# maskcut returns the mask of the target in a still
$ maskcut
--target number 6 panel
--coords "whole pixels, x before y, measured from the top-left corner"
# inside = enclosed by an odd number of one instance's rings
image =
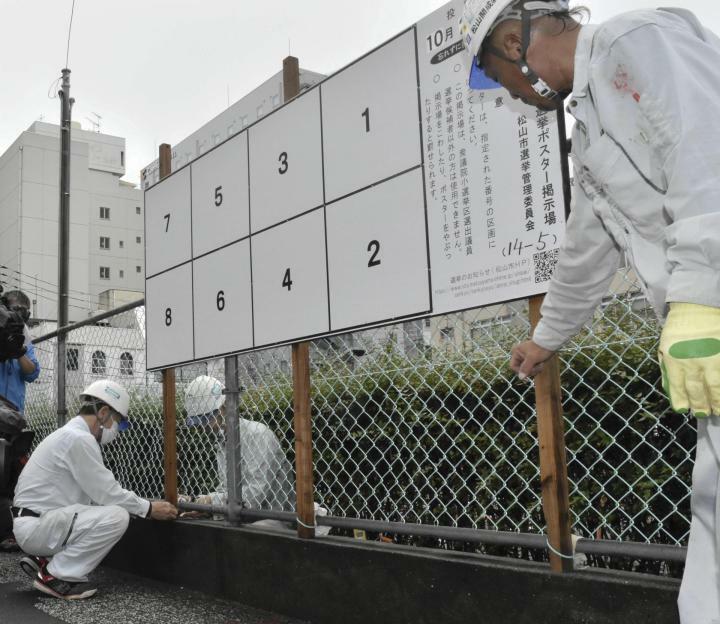
[[[190,199],[190,168],[186,167],[148,190],[145,195],[146,276],[151,276],[188,261],[191,257],[191,222]]]
[[[327,206],[327,226],[331,332],[430,311],[430,300],[425,211],[421,171],[418,169]]]
[[[193,349],[192,280],[191,264],[188,263],[150,279],[146,280],[146,326],[147,348],[147,368],[165,367],[192,360],[194,356]]]
[[[247,349],[253,347],[252,326],[252,313],[249,240],[245,239],[193,262],[194,303],[194,321],[195,359],[201,359]]]
[[[326,201],[331,201],[421,164],[421,152],[414,30],[410,30],[321,84]]]

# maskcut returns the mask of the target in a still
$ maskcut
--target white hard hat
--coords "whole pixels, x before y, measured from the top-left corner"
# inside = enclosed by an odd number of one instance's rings
[[[479,86],[474,86],[483,84],[484,76],[477,63],[477,58],[484,41],[500,23],[510,20],[523,21],[523,12],[528,13],[533,19],[551,13],[569,11],[569,0],[465,0],[463,12],[460,21],[460,32],[466,51],[466,61],[470,86],[474,88],[483,88]],[[528,40],[525,45],[530,45]]]
[[[116,382],[108,379],[102,379],[94,382],[87,386],[80,395],[80,399],[84,400],[92,398],[98,399],[109,406],[115,411],[121,415],[123,422],[119,425],[121,430],[127,429],[129,425],[128,418],[130,398],[128,392],[123,386]]]
[[[224,405],[226,397],[223,393],[224,389],[224,385],[217,379],[206,375],[202,375],[194,379],[187,387],[185,391],[185,407],[187,415],[186,422],[188,426],[197,426],[202,424],[206,424],[207,419],[201,417],[212,414]]]

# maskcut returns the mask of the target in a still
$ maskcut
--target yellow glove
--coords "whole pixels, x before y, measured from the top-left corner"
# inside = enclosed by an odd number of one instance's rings
[[[663,387],[674,410],[680,413],[687,413],[691,409],[696,417],[706,417],[711,414],[720,415],[720,308],[684,303],[671,303],[667,320],[661,335],[659,350],[659,359],[661,367]]]

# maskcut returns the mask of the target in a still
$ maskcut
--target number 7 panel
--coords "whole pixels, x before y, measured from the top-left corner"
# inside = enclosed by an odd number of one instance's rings
[[[190,168],[186,167],[146,191],[145,198],[146,276],[151,276],[188,261],[191,257],[191,221],[190,198]]]
[[[418,169],[327,206],[327,228],[331,332],[429,312],[430,304],[428,261],[424,197],[421,171]]]

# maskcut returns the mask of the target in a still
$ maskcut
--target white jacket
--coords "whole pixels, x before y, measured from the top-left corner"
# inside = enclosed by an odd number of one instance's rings
[[[138,516],[146,516],[150,508],[150,502],[121,487],[110,470],[104,466],[99,445],[82,416],[77,416],[45,438],[36,448],[21,473],[15,491],[14,506],[26,508],[40,514],[51,510],[78,504],[117,505]]]
[[[566,237],[533,340],[542,347],[555,351],[580,330],[605,295],[623,252],[637,273],[645,293],[661,320],[665,318],[668,302],[686,302],[720,307],[720,93],[720,39],[700,26],[692,14],[680,15],[663,10],[642,10],[621,15],[598,26],[582,27],[576,48],[573,93],[568,110],[577,120],[573,133],[573,159],[576,190]]]
[[[241,447],[240,477],[242,490],[243,506],[252,509],[265,509],[293,511],[295,507],[294,481],[290,464],[276,437],[270,428],[261,423],[238,418],[238,431]],[[216,492],[210,493],[212,504],[223,505],[227,504],[227,457],[224,441],[216,446],[216,461],[219,480]]]

